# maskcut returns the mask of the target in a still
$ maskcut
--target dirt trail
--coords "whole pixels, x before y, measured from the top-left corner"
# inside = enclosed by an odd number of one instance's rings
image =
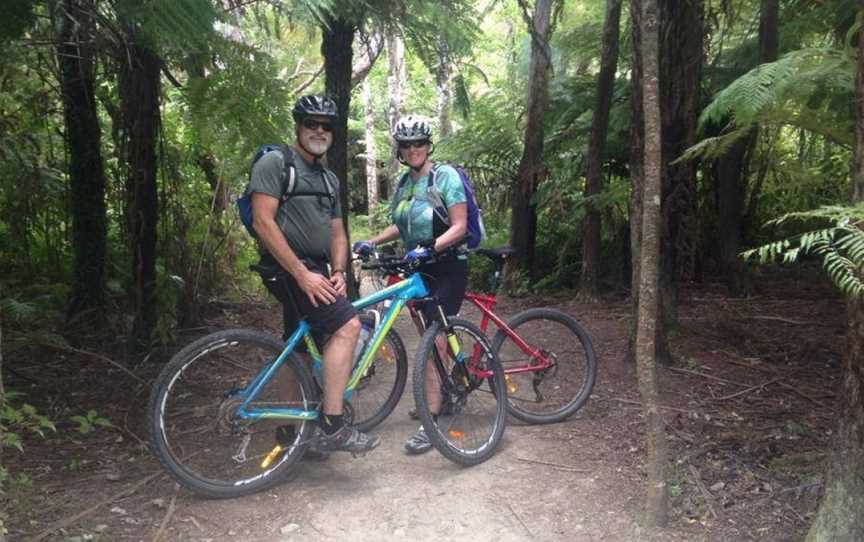
[[[36,349],[17,352],[6,365],[15,387],[46,401],[35,406],[60,424],[47,438],[27,437],[24,454],[4,455],[9,472],[25,475],[28,481],[10,483],[0,502],[8,518],[8,539],[74,542],[142,541],[249,542],[405,540],[420,541],[695,541],[759,540],[789,542],[802,539],[821,493],[820,475],[834,420],[831,398],[839,376],[844,318],[835,299],[807,277],[755,302],[731,300],[707,290],[691,292],[681,305],[682,333],[675,341],[680,366],[658,371],[671,452],[668,475],[672,506],[670,528],[648,532],[639,526],[643,486],[644,428],[632,367],[625,363],[630,305],[623,301],[588,305],[564,298],[503,300],[499,313],[508,316],[525,307],[555,304],[576,317],[591,334],[599,361],[598,379],[589,402],[566,423],[531,427],[511,419],[495,457],[480,465],[463,469],[434,452],[411,458],[402,452],[403,441],[418,427],[406,414],[413,402],[409,387],[393,414],[376,429],[384,443],[365,458],[336,453],[324,462],[304,461],[290,480],[264,493],[227,501],[205,500],[175,486],[140,440],[146,433],[143,417],[150,384],[160,364],[139,366],[140,382],[94,359],[71,359]],[[228,327],[279,328],[279,312],[269,305],[248,304],[216,306],[204,332]],[[93,409],[110,418],[115,427],[80,434],[69,417]],[[406,316],[396,324],[412,359],[419,338]],[[465,309],[465,318],[477,322],[477,313]]]
[[[413,402],[409,387],[394,413],[376,430],[384,442],[366,457],[354,459],[348,454],[336,454],[322,462],[305,461],[294,479],[265,493],[231,501],[206,501],[181,493],[168,540],[341,541],[393,540],[554,541],[645,540],[637,524],[639,477],[632,466],[618,465],[608,459],[618,454],[603,437],[604,431],[597,419],[598,407],[591,404],[565,424],[535,428],[512,421],[494,458],[473,468],[461,468],[434,451],[417,458],[404,455],[401,444],[418,426],[406,415]],[[397,325],[412,360],[418,336],[407,320],[401,317]],[[664,540],[679,538],[669,531]]]

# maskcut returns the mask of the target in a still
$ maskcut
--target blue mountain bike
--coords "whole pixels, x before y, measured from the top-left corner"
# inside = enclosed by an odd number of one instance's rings
[[[322,359],[307,322],[302,321],[285,343],[260,331],[241,329],[222,331],[205,336],[178,352],[162,370],[152,390],[148,410],[152,449],[162,465],[184,487],[210,498],[231,498],[259,491],[279,483],[296,467],[316,429],[321,405]],[[439,320],[429,323],[416,351],[413,385],[416,408],[432,443],[446,458],[465,466],[481,463],[493,455],[505,429],[507,399],[503,369],[482,331],[469,321],[446,318],[439,306]],[[367,432],[389,416],[402,395],[408,372],[404,346],[392,326],[409,299],[433,304],[416,262],[398,260],[363,265],[403,276],[403,280],[352,304],[359,310],[387,300],[386,314],[371,321],[375,328],[362,354],[357,360],[345,391],[345,419]],[[433,363],[441,385],[442,399],[449,403],[448,414],[433,420],[425,385],[426,366]],[[301,340],[307,345],[308,357],[294,352]],[[362,317],[368,325],[370,316],[366,313]]]

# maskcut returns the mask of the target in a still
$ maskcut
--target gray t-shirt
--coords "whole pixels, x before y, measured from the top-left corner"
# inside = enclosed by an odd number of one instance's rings
[[[288,150],[294,154],[295,178],[295,186],[292,194],[279,206],[275,221],[282,231],[291,248],[300,259],[310,259],[314,261],[329,261],[331,244],[331,219],[342,217],[339,195],[339,183],[336,175],[319,164],[309,165],[294,150]],[[282,153],[278,151],[271,151],[259,159],[253,167],[247,193],[261,192],[280,199],[283,193],[283,173],[284,163]],[[303,192],[330,193],[333,197],[300,194]]]

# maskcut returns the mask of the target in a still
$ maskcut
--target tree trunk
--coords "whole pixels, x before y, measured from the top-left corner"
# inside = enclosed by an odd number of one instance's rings
[[[712,167],[717,203],[717,225],[719,236],[720,271],[724,277],[731,295],[736,296],[746,295],[752,288],[746,275],[746,268],[739,256],[740,248],[748,221],[745,205],[750,161],[758,135],[755,128],[752,134],[736,142],[725,155],[717,159]],[[778,58],[779,12],[779,0],[761,0],[759,32],[759,63],[774,62]]]
[[[631,73],[631,106],[632,112],[630,136],[630,157],[629,166],[631,178],[630,223],[631,263],[631,310],[633,315],[629,333],[627,362],[634,362],[636,358],[636,339],[639,322],[639,305],[641,262],[643,199],[644,170],[643,169],[645,136],[644,131],[643,82],[643,66],[641,46],[642,26],[642,5],[640,0],[630,0],[629,5],[631,24],[631,41],[633,45],[633,55]],[[655,357],[658,362],[665,365],[671,364],[671,354],[666,336],[664,319],[655,315]],[[663,299],[662,295],[658,304],[658,312]],[[661,286],[664,280],[661,273]]]
[[[359,54],[353,57],[352,76],[352,84],[356,85],[365,81],[368,74],[374,66],[384,47],[384,39],[378,32],[366,35],[365,34]]]
[[[666,283],[661,307],[667,323],[676,322],[677,281],[693,280],[696,263],[698,231],[696,207],[696,163],[692,161],[670,164],[697,141],[697,122],[700,100],[700,86],[703,57],[703,0],[659,0],[660,18],[660,70],[663,160],[664,174],[662,195],[665,230],[661,242],[661,284]]]
[[[631,285],[632,314],[637,315],[640,266],[642,201],[643,191],[643,168],[644,124],[642,88],[642,72],[641,31],[642,9],[640,0],[629,0],[630,25],[632,49],[631,74],[631,112],[629,169],[631,181],[630,208]],[[629,349],[632,353],[635,339],[635,317],[634,325],[631,329]]]
[[[864,540],[864,299],[853,299],[848,302],[848,322],[847,351],[844,361],[844,374],[838,399],[840,417],[835,439],[829,453],[824,497],[806,538],[807,542],[848,542]],[[860,189],[864,183],[864,32],[859,30],[856,87],[855,143],[852,162],[853,191],[852,204],[858,204],[864,199]],[[859,0],[859,9],[864,11],[864,0]]]
[[[609,115],[617,65],[621,4],[622,0],[607,0],[605,20],[602,39],[601,63],[597,84],[597,91],[588,148],[585,197],[589,200],[586,204],[586,214],[583,224],[582,247],[582,263],[580,291],[583,296],[589,299],[596,298],[599,290],[598,283],[601,241],[601,211],[591,203],[589,198],[599,195],[603,190],[603,155],[607,134]]]
[[[104,303],[104,297],[107,225],[105,194],[106,180],[101,153],[101,129],[99,123],[94,92],[94,56],[92,46],[92,19],[85,14],[80,0],[64,0],[57,11],[60,28],[59,44],[57,48],[60,83],[64,109],[65,133],[69,154],[69,170],[71,194],[72,240],[74,263],[74,280],[67,316],[71,318],[86,310],[97,309]],[[97,310],[92,313],[97,320],[104,314]]]
[[[133,281],[131,299],[135,315],[132,335],[133,345],[140,349],[149,346],[158,318],[156,299],[156,259],[158,208],[156,143],[160,124],[160,60],[155,53],[141,45],[132,26],[126,25],[128,41],[118,55],[122,65],[119,80],[119,91],[126,139],[126,156],[128,169],[126,218],[128,227]]]
[[[337,104],[339,116],[334,123],[333,142],[327,154],[327,165],[336,175],[341,182],[340,199],[344,219],[343,223],[347,241],[350,248],[349,213],[347,135],[347,126],[351,95],[352,60],[355,25],[344,19],[337,17],[330,17],[322,28],[322,40],[321,51],[325,61],[326,92]],[[349,298],[356,298],[358,291],[356,281],[349,265],[347,276]]]
[[[513,269],[520,269],[532,275],[535,271],[534,261],[536,242],[536,225],[537,219],[536,204],[531,202],[538,186],[546,174],[543,159],[543,144],[544,134],[543,117],[547,102],[547,82],[550,65],[550,53],[548,45],[552,4],[554,0],[537,0],[532,20],[532,52],[529,70],[526,111],[527,115],[523,152],[518,169],[517,177],[511,193],[511,209],[510,242],[515,252],[509,265]]]
[[[388,116],[389,133],[392,134],[395,129],[396,124],[402,112],[402,106],[406,77],[406,71],[404,57],[404,44],[400,36],[392,28],[387,31],[388,69],[388,91],[389,95]],[[396,145],[391,145],[391,150],[387,173],[388,179],[394,180],[398,173],[400,166],[398,158]]]
[[[437,97],[437,107],[439,122],[439,137],[443,139],[451,134],[452,130],[452,126],[450,120],[450,112],[452,99],[451,80],[452,70],[450,62],[449,46],[442,36],[439,36],[436,42],[437,63],[435,69],[435,73]]]
[[[5,410],[6,403],[5,390],[3,380],[3,354],[2,331],[2,312],[0,312],[0,411]],[[0,514],[0,542],[5,542],[4,529],[5,531],[4,519],[4,515]],[[4,446],[0,446],[0,466],[4,465]],[[0,479],[0,492],[4,491],[3,482]]]
[[[378,203],[378,179],[376,161],[376,150],[374,137],[375,131],[371,84],[367,78],[362,82],[363,94],[365,122],[365,141],[367,200],[367,206],[368,224],[373,230],[375,226],[374,213]]]
[[[659,265],[661,232],[662,152],[659,71],[659,30],[657,0],[643,0],[641,47],[643,64],[643,104],[645,145],[644,150],[644,180],[639,299],[639,321],[636,343],[637,377],[647,424],[646,444],[647,456],[647,489],[645,505],[646,518],[651,525],[664,526],[667,520],[668,500],[665,472],[667,457],[664,425],[659,409],[656,372],[655,345],[658,308]]]

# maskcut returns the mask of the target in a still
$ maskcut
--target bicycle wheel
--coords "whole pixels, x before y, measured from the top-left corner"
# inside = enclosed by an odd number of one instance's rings
[[[525,310],[509,320],[508,325],[528,347],[527,351],[519,346],[513,338],[500,329],[493,338],[492,347],[505,370],[508,395],[508,411],[519,420],[533,424],[542,424],[558,422],[567,418],[584,405],[593,389],[597,374],[596,356],[589,336],[574,318],[558,310],[541,308]],[[550,362],[547,368],[541,368],[544,358]]]
[[[349,400],[353,413],[353,423],[361,432],[366,432],[377,426],[391,413],[398,403],[404,391],[408,371],[407,356],[403,342],[396,330],[391,328],[380,345],[372,362],[354,390]],[[374,316],[365,313],[360,315],[361,321],[370,327],[374,327]]]
[[[284,344],[267,334],[246,330],[230,330],[215,333],[199,339],[176,354],[161,372],[151,393],[148,411],[152,448],[159,461],[180,484],[197,493],[212,498],[231,498],[255,492],[270,487],[284,478],[301,456],[314,430],[314,421],[266,419],[256,421],[238,419],[234,414],[242,401],[239,394],[266,365],[283,351]],[[308,371],[291,355],[249,406],[317,409],[319,399]],[[286,449],[265,468],[261,464],[277,443],[277,427],[281,434],[280,442]]]
[[[445,347],[446,359],[440,360],[436,339],[441,338],[446,345],[447,333],[440,322],[434,323],[423,335],[418,347],[413,379],[413,389],[418,415],[432,444],[447,458],[458,464],[469,466],[483,462],[492,456],[504,432],[506,420],[506,392],[503,370],[482,331],[473,324],[464,320],[450,319],[448,330],[458,339],[461,362],[457,362],[451,348]],[[444,378],[430,385],[431,389],[441,389],[443,400],[450,403],[450,412],[439,416],[437,422],[433,421],[427,389],[426,369],[429,364],[436,366],[438,375]]]

